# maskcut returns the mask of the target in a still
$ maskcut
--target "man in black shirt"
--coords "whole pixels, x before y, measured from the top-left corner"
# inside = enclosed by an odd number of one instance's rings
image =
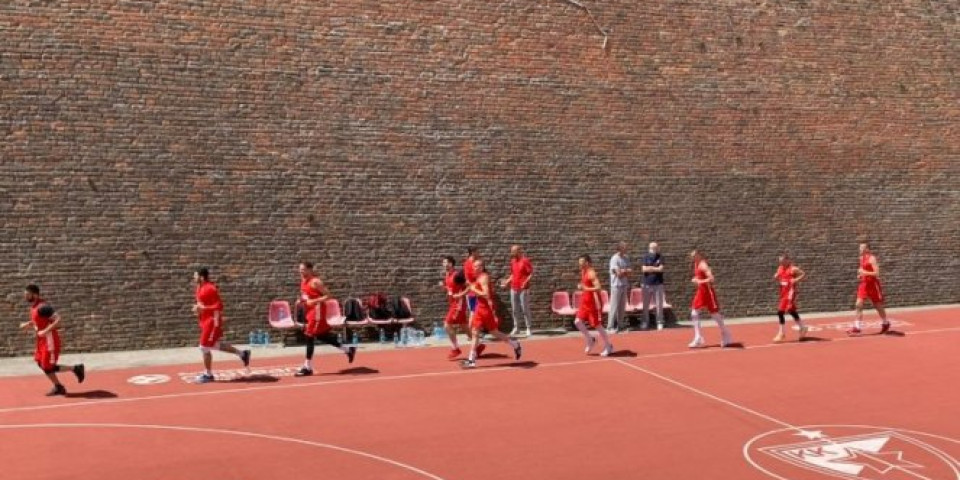
[[[659,251],[658,243],[652,242],[649,245],[649,251],[643,258],[642,270],[643,276],[642,286],[643,294],[643,308],[642,325],[645,330],[649,324],[649,308],[652,299],[656,308],[657,329],[662,331],[664,324],[663,310],[665,303],[664,278],[664,269],[662,257]]]

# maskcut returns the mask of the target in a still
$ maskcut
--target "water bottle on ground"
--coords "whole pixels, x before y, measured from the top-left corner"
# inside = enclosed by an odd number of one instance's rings
[[[265,347],[269,347],[271,345],[271,341],[269,331],[264,330],[266,331],[263,331],[263,335],[262,339],[264,348]]]
[[[399,332],[394,332],[393,337],[394,348],[399,348],[401,347],[400,342],[400,337]]]
[[[384,344],[386,343],[386,333],[384,329],[382,328],[378,328],[379,334],[379,343]]]
[[[256,346],[259,339],[256,330],[251,330],[248,336],[248,344],[252,347]]]
[[[359,337],[357,332],[355,330],[352,335],[352,343],[355,347],[356,346],[359,344]]]
[[[437,342],[441,342],[443,338],[444,331],[442,327],[439,322],[435,322],[434,326],[434,330],[433,334],[434,338]]]

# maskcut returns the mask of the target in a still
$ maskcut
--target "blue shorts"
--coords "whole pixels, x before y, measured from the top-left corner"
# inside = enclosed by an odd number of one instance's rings
[[[470,313],[474,313],[476,311],[478,303],[478,300],[476,296],[469,296],[467,297],[468,309]]]

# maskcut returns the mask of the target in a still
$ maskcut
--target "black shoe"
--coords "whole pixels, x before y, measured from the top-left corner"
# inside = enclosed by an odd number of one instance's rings
[[[518,342],[516,347],[514,349],[515,356],[515,360],[520,360],[520,359],[522,355],[522,347],[520,343]]]
[[[313,370],[306,367],[302,367],[293,375],[297,377],[312,376],[313,374]]]
[[[251,350],[243,350],[240,354],[240,358],[244,366],[245,367],[249,367],[251,356]]]
[[[476,362],[473,360],[466,359],[461,362],[461,368],[466,369],[472,369],[476,368]]]
[[[67,392],[64,386],[59,384],[55,386],[54,386],[52,390],[47,393],[46,396],[50,397],[55,396],[62,396],[66,395]]]
[[[85,376],[85,367],[82,363],[74,366],[72,370],[76,377],[79,383],[83,383]]]
[[[348,347],[347,351],[345,352],[348,358],[348,363],[352,364],[356,355],[357,347],[351,346],[352,347]]]

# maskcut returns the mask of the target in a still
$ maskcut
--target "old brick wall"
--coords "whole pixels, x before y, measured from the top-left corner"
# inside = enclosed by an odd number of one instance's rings
[[[0,3],[0,289],[9,302],[1,306],[0,354],[27,354],[31,343],[14,329],[26,312],[19,298],[24,283],[39,282],[66,317],[67,349],[88,350],[186,345],[195,339],[189,269],[199,264],[211,266],[225,297],[233,340],[264,320],[268,300],[295,295],[297,260],[312,259],[339,297],[381,289],[411,295],[423,319],[438,320],[445,299],[437,286],[440,256],[477,244],[500,273],[510,243],[526,244],[537,270],[534,292],[537,323],[547,324],[550,291],[576,287],[575,256],[586,251],[606,263],[615,240],[628,239],[638,251],[648,239],[660,240],[668,260],[669,301],[683,307],[691,296],[685,252],[697,245],[711,254],[721,301],[730,315],[765,314],[775,309],[775,254],[788,248],[811,275],[802,292],[803,311],[849,309],[855,287],[856,241],[870,238],[879,252],[891,305],[960,302],[960,165],[957,2],[947,1],[584,1],[610,33],[608,49],[585,13],[566,0],[362,0],[12,1]]]

